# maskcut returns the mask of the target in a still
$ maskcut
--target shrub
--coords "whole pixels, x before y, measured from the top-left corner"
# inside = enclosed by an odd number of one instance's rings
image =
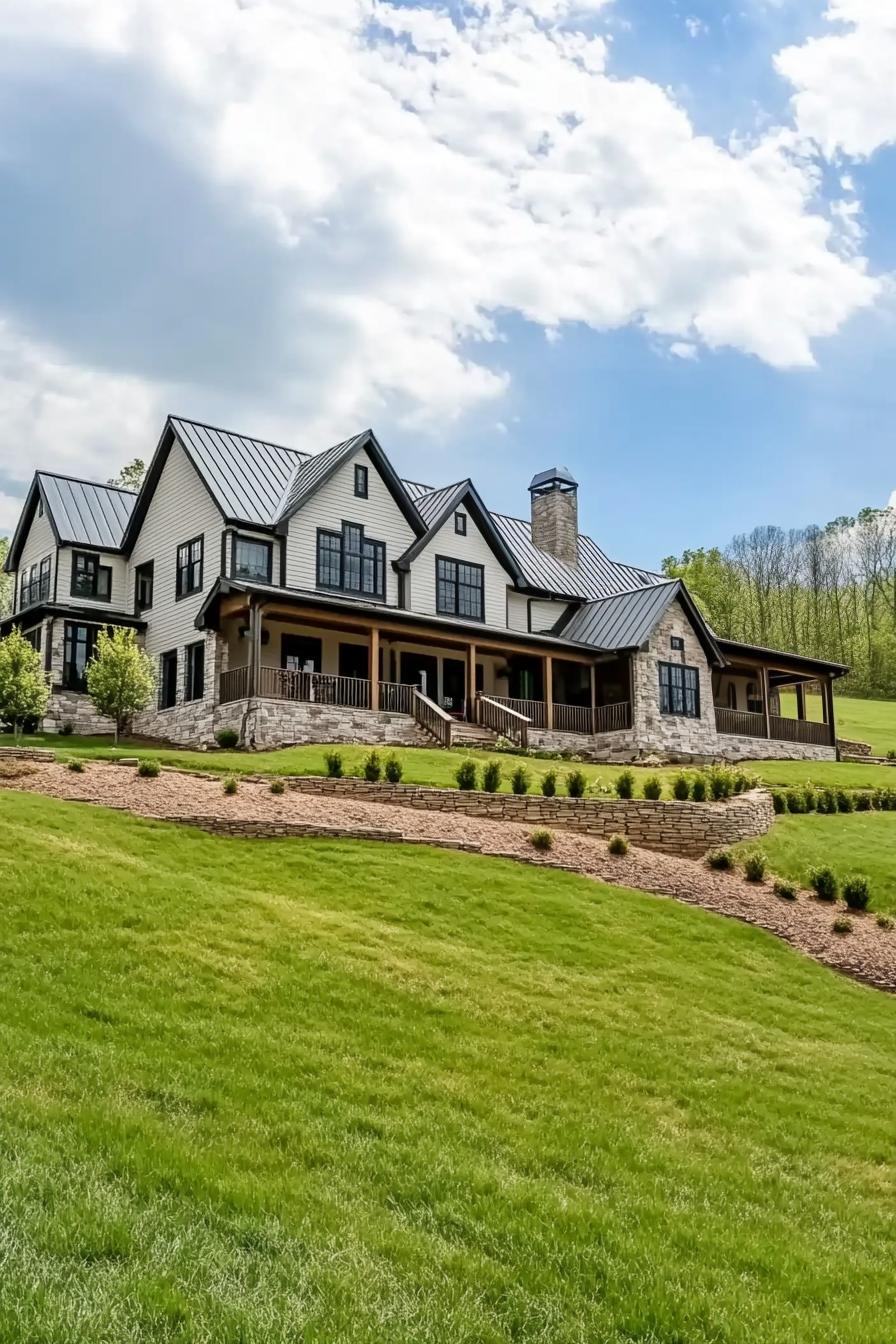
[[[608,841],[608,852],[615,856],[623,856],[627,854],[629,849],[629,842],[626,836],[617,833],[611,836]]]
[[[854,797],[855,811],[862,812],[872,810],[874,801],[872,793],[866,790],[861,790],[856,793]]]
[[[815,790],[811,785],[807,785],[803,793],[805,813],[811,813],[815,811],[817,806],[817,795]]]
[[[746,880],[753,883],[762,883],[765,878],[767,866],[767,858],[763,851],[757,850],[748,853],[744,859],[744,872]]]
[[[470,758],[461,761],[455,772],[455,778],[458,789],[467,791],[474,790],[477,784],[477,769],[476,762]]]
[[[328,777],[333,778],[341,778],[343,775],[343,758],[341,752],[333,750],[324,753],[324,762]]]
[[[272,795],[283,795],[285,791],[285,785],[283,781],[275,778],[270,785],[269,790]]]
[[[741,769],[735,772],[734,779],[734,793],[739,794],[748,791],[758,786],[759,782],[758,776],[757,776]]]
[[[845,813],[851,813],[854,809],[854,804],[852,794],[843,789],[836,789],[836,793],[837,811]]]
[[[587,779],[583,771],[577,770],[573,770],[567,774],[565,783],[568,796],[574,798],[580,798],[584,796],[587,788]]]
[[[160,767],[158,761],[151,759],[139,761],[137,769],[138,776],[145,778],[157,778],[160,772]]]
[[[60,728],[60,734],[63,736],[68,736],[73,735],[74,729],[74,725],[73,721],[69,719],[70,720],[64,720]]]
[[[850,875],[844,879],[842,886],[842,894],[847,907],[852,910],[861,911],[867,909],[870,897],[870,891],[868,879],[861,875]]]
[[[643,789],[644,798],[650,800],[657,800],[661,798],[662,794],[662,783],[658,776],[650,776],[644,780]]]
[[[795,884],[785,879],[780,878],[776,878],[773,884],[773,888],[774,894],[784,900],[793,901],[797,899],[797,889]]]
[[[819,900],[831,902],[836,899],[838,891],[838,882],[835,874],[829,866],[820,866],[811,869],[809,877],[811,886]]]
[[[532,832],[530,836],[530,844],[537,850],[543,852],[549,851],[553,848],[554,840],[552,833],[546,829],[539,829]]]
[[[634,797],[635,781],[634,773],[630,770],[624,770],[618,776],[615,782],[615,787],[617,795],[620,799],[630,799]]]
[[[676,800],[683,801],[688,799],[690,793],[691,785],[688,775],[683,772],[679,772],[673,779],[672,784],[672,792],[673,796]]]
[[[364,759],[362,767],[363,775],[367,782],[377,782],[381,779],[382,767],[379,754],[376,750],[371,750]]]
[[[851,932],[853,928],[852,922],[848,917],[842,916],[835,918],[832,924],[832,931],[838,934],[847,934]]]
[[[520,764],[515,768],[510,777],[510,781],[512,792],[516,795],[523,795],[528,793],[530,781],[530,774],[528,769],[524,765]]]
[[[834,814],[837,810],[837,804],[836,797],[832,789],[828,788],[817,793],[816,806],[818,812],[822,814]]]
[[[403,767],[400,759],[393,753],[386,757],[384,764],[384,774],[387,781],[394,784],[401,782],[403,774]]]
[[[779,790],[772,790],[771,795],[774,812],[780,814],[787,812],[787,800],[785,794]]]
[[[886,758],[892,761],[896,761],[896,748],[889,748],[886,753]]]
[[[233,777],[228,777],[223,784],[223,791],[225,795],[235,795],[238,791],[238,781]]]
[[[557,777],[557,770],[552,768],[545,772],[541,778],[540,784],[542,795],[546,797],[553,797],[556,795]]]
[[[792,788],[787,790],[786,795],[787,808],[790,813],[801,814],[806,811],[805,800],[805,794],[799,789]]]
[[[893,925],[893,921],[891,917],[881,913],[877,915],[876,920],[878,927],[887,930],[892,929]]]
[[[223,749],[232,749],[236,747],[239,741],[239,735],[236,730],[228,728],[218,730],[215,734],[215,740],[218,746]]]
[[[495,761],[488,761],[483,768],[482,779],[482,790],[489,793],[494,793],[498,791],[501,781],[502,775],[502,771],[500,763]]]
[[[706,862],[711,869],[720,871],[729,870],[734,867],[734,860],[729,850],[718,848],[709,851],[706,856]]]
[[[698,772],[694,776],[691,782],[691,799],[696,802],[705,802],[707,795],[707,781],[703,774]]]
[[[734,790],[734,773],[724,766],[712,766],[707,773],[709,792],[713,800],[722,800],[730,797]]]
[[[68,761],[67,764],[67,769],[74,773],[83,773],[85,768],[82,760],[74,758]]]

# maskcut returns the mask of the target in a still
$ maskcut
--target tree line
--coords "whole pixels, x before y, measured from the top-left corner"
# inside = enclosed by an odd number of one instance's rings
[[[855,696],[896,698],[896,510],[866,508],[855,517],[840,517],[825,525],[790,530],[767,525],[736,536],[726,548],[687,550],[679,557],[670,556],[662,563],[665,574],[684,580],[719,636],[847,664],[851,669],[842,689]]]

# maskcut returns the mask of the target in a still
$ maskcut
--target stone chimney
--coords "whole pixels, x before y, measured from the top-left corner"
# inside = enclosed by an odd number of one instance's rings
[[[567,468],[555,467],[535,475],[530,483],[532,540],[538,548],[570,566],[577,566],[578,558],[577,483]]]

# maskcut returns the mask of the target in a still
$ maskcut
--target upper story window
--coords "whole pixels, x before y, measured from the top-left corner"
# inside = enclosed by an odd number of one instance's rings
[[[456,534],[465,536],[467,533],[467,518],[465,514],[457,511],[454,515],[454,529]]]
[[[134,599],[135,611],[140,612],[150,609],[153,604],[154,572],[154,561],[148,561],[137,567],[135,571],[135,595]]]
[[[319,529],[317,535],[317,587],[354,593],[380,600],[385,600],[385,567],[386,549],[384,543],[365,538],[363,526],[344,522],[341,533]]]
[[[360,464],[356,464],[354,468],[354,496],[361,498],[368,498],[369,475],[367,466]]]
[[[178,546],[177,551],[176,596],[179,599],[201,590],[203,585],[203,564],[204,538],[200,536]]]
[[[684,637],[672,635],[670,639],[670,646],[673,651],[684,651]]]
[[[436,556],[436,607],[439,614],[458,616],[475,620],[483,620],[484,594],[484,569],[482,565],[463,562]]]
[[[697,668],[679,664],[659,662],[660,709],[663,714],[674,715],[692,718],[700,718],[699,672]]]
[[[74,551],[72,555],[71,584],[70,592],[72,596],[103,601],[111,601],[112,567],[100,564],[100,556],[94,553]]]
[[[87,665],[94,655],[99,627],[66,621],[64,628],[64,641],[62,681],[63,688],[80,692],[87,691],[86,675]]]
[[[272,583],[273,544],[269,541],[255,539],[236,535],[233,542],[232,569],[232,576],[239,579],[268,583]]]
[[[50,594],[50,584],[51,562],[50,557],[46,557],[37,564],[32,564],[28,569],[22,569],[20,589],[20,610],[37,603],[48,601]]]

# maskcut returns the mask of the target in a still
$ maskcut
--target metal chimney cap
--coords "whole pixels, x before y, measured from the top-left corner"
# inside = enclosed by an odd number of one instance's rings
[[[553,468],[537,473],[532,479],[528,488],[530,492],[539,491],[551,487],[557,487],[565,491],[577,490],[579,484],[567,467],[553,467]]]

